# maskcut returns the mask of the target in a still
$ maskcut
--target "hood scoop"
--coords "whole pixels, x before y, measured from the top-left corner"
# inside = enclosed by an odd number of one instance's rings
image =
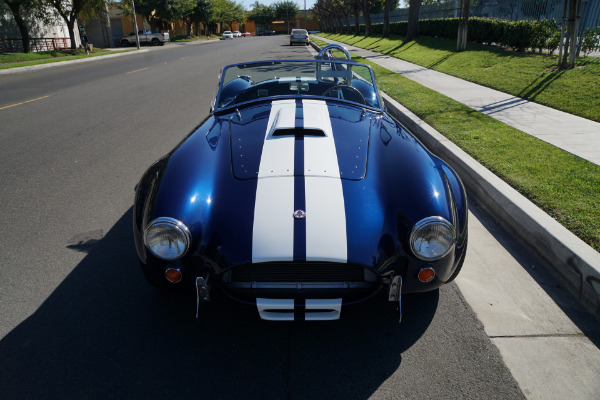
[[[331,105],[319,100],[303,100],[301,104],[293,100],[283,100],[244,110],[242,119],[232,118],[230,124],[233,175],[237,179],[246,180],[273,177],[313,176],[357,180],[362,179],[365,175],[371,123],[371,118],[365,118],[361,109],[336,105]],[[268,114],[265,108],[271,108]]]
[[[306,136],[321,137],[326,137],[325,133],[321,130],[317,129],[303,128],[281,128],[273,131],[271,136],[274,137],[288,136],[295,137],[296,135],[306,137]]]

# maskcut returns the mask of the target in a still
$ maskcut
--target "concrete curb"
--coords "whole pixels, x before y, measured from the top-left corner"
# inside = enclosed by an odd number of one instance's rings
[[[593,313],[600,316],[600,254],[490,171],[480,164],[461,149],[389,96],[383,92],[382,96],[390,114],[413,133],[434,153],[447,162],[458,173],[471,194],[510,231],[546,262],[551,271]]]

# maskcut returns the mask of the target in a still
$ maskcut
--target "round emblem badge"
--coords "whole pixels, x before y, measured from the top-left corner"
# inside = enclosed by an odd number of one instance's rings
[[[306,215],[305,211],[298,209],[300,210],[296,210],[293,215],[297,219],[302,219],[306,217]]]

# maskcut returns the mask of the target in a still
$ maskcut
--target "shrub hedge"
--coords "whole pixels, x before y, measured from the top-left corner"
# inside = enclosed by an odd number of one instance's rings
[[[559,31],[555,20],[527,21],[511,21],[478,17],[473,17],[469,19],[468,32],[468,41],[484,44],[492,44],[520,51],[528,49],[548,49],[553,52],[558,46],[554,43],[558,37]],[[445,19],[431,19],[419,21],[419,35],[453,39],[457,38],[459,18],[447,18]],[[394,35],[406,36],[408,21],[390,23],[390,33]],[[372,24],[372,32],[376,34],[383,34],[383,23]],[[360,25],[360,32],[365,33],[365,25]]]

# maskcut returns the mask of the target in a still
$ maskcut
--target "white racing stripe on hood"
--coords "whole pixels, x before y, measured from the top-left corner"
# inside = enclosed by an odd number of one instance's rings
[[[294,183],[294,137],[271,137],[275,127],[287,128],[294,127],[295,121],[295,100],[273,101],[271,109],[260,161],[255,204],[252,249],[252,263],[272,261],[292,261],[294,245],[293,239]],[[292,171],[291,176],[277,177],[280,171]]]
[[[304,100],[303,105],[304,128],[321,129],[326,136],[304,136],[304,147],[305,198],[306,210],[306,260],[311,261],[347,262],[347,242],[344,200],[334,139],[327,106],[324,101]],[[285,261],[293,261],[294,247],[294,152],[295,138],[291,136],[271,137],[272,132],[277,128],[293,128],[296,108],[294,100],[273,101],[265,136],[259,170],[254,215],[252,254],[252,262]],[[282,176],[275,171],[289,170],[292,176]]]
[[[334,138],[327,105],[324,101],[303,100],[304,114],[304,128],[320,129],[325,133],[325,137],[315,137],[305,136],[304,141],[304,155],[306,211],[306,257],[308,261],[324,261],[347,262],[347,243],[345,205]]]

